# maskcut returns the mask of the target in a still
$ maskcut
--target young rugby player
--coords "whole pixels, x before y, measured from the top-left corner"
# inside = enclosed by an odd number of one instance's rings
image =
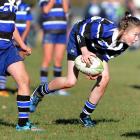
[[[97,79],[97,81],[94,87],[91,92],[89,97],[84,106],[80,115],[80,119],[83,125],[87,127],[91,127],[95,125],[95,122],[90,118],[90,114],[96,109],[96,105],[98,104],[106,89],[110,79],[108,62],[110,59],[115,57],[121,54],[130,46],[139,39],[140,33],[140,20],[135,17],[132,16],[128,13],[126,13],[125,17],[120,21],[118,26],[114,23],[104,18],[98,17],[93,17],[79,22],[74,25],[69,37],[69,41],[67,50],[68,62],[68,69],[67,76],[65,77],[60,77],[53,80],[48,84],[47,83],[39,86],[40,87],[36,88],[31,97],[31,101],[30,112],[34,112],[38,104],[42,99],[45,95],[50,94],[55,91],[61,89],[69,88],[74,86],[77,83],[79,71],[75,68],[74,63],[75,58],[79,55],[82,54],[82,61],[88,64],[90,64],[90,59],[91,55],[97,56],[98,57],[103,61],[104,69],[104,70],[101,75],[99,75],[95,77],[91,75],[89,75],[89,79],[93,80]]]

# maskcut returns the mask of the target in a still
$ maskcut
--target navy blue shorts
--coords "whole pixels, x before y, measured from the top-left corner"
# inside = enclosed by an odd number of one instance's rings
[[[49,43],[54,44],[66,44],[66,39],[67,41],[66,37],[67,39],[66,34],[52,34],[44,33],[43,40],[43,44]]]
[[[8,75],[7,69],[8,67],[9,66],[14,63],[19,61],[23,61],[23,58],[21,58],[16,47],[13,45],[12,44],[9,48],[5,49],[0,49],[0,74],[1,76],[5,76]]]
[[[67,49],[67,59],[69,60],[73,60],[74,61],[77,56],[81,55],[81,52],[79,47],[78,44],[76,37],[77,28],[77,24],[75,24],[70,33],[69,38]]]

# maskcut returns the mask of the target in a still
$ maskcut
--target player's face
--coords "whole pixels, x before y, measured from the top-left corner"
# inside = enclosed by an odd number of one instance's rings
[[[123,41],[130,46],[140,39],[140,27],[136,27],[134,28],[128,29],[123,33],[122,38]]]

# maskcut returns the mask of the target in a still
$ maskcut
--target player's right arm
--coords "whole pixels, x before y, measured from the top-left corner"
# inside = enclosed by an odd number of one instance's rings
[[[51,9],[54,5],[55,4],[55,0],[48,0],[50,1],[47,0],[45,1],[41,4],[43,12],[47,14]]]
[[[30,55],[31,53],[31,48],[26,45],[23,41],[20,35],[19,34],[19,33],[16,27],[15,28],[15,32],[14,30],[13,36],[15,40],[19,45],[22,50],[26,52],[25,53],[26,55]]]
[[[83,62],[87,64],[90,65],[93,63],[89,60],[92,60],[90,58],[92,57],[90,56],[95,56],[96,58],[96,55],[88,50],[86,46],[86,43],[85,38],[80,35],[77,35],[77,38],[78,44],[80,48],[82,55],[82,59],[81,57],[82,61]]]

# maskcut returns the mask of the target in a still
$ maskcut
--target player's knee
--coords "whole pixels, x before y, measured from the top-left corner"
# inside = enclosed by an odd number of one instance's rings
[[[104,75],[102,78],[101,83],[100,84],[103,89],[107,86],[110,80],[110,76],[108,75]]]
[[[105,75],[103,81],[104,79],[104,83],[107,84],[108,84],[110,80],[110,76],[109,75]]]
[[[24,88],[22,87],[26,87],[30,85],[30,79],[28,75],[24,75],[24,77],[23,75],[20,81],[20,82],[17,83],[19,87]]]
[[[67,80],[66,87],[69,88],[75,86],[76,82],[76,80],[72,80],[72,79],[68,81]]]

